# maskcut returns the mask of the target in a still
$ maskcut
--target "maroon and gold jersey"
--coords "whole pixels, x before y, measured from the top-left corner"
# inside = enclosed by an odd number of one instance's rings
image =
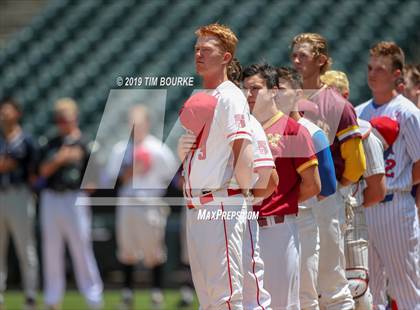
[[[259,211],[259,217],[263,216],[296,214],[298,211],[298,204],[299,188],[301,181],[299,173],[311,166],[319,164],[316,157],[312,140],[308,131],[294,120],[285,115],[281,112],[279,112],[263,125],[275,163],[276,168],[279,178],[279,183],[276,189],[272,195],[264,200],[262,204],[254,206],[254,211]]]
[[[341,155],[340,146],[343,142],[356,137],[362,137],[358,126],[356,113],[352,104],[339,94],[335,89],[324,86],[315,93],[309,99],[310,101],[304,100],[299,103],[299,110],[303,112],[305,117],[310,120],[324,130],[329,138],[330,146],[335,168],[337,180],[341,179],[344,169],[344,160]]]

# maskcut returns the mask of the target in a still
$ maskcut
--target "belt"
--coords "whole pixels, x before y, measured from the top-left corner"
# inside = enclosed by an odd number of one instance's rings
[[[198,198],[198,201],[200,205],[203,205],[211,202],[214,201],[215,195],[214,197],[213,192],[211,192],[195,198]],[[240,189],[227,189],[226,192],[226,196],[234,196],[240,194],[242,194],[242,190]],[[193,209],[196,207],[191,199],[187,199],[187,204],[186,204],[188,209]],[[223,193],[223,190],[218,191],[219,192]]]
[[[279,224],[284,222],[284,216],[275,215],[273,216],[264,217],[258,218],[258,220],[257,221],[260,227],[273,226],[271,225]]]
[[[392,201],[394,197],[394,193],[392,193],[385,196],[385,198],[379,203],[384,203]]]

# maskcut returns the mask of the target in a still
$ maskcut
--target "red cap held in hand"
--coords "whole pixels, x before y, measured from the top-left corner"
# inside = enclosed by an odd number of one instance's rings
[[[379,138],[384,145],[385,149],[393,145],[398,137],[399,131],[399,123],[395,120],[391,119],[390,117],[384,116],[378,116],[380,117],[375,117],[370,120],[373,130],[374,134]]]
[[[211,95],[201,92],[195,94],[188,99],[185,103],[180,112],[180,120],[184,128],[193,132],[197,137],[198,142],[197,145],[198,148],[202,148],[205,146],[210,130],[213,119],[215,108],[217,104],[217,99]]]

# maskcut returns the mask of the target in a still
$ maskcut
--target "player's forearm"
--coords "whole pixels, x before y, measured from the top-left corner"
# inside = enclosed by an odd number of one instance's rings
[[[259,177],[255,185],[254,184],[253,193],[254,197],[260,200],[268,197],[273,193],[276,188],[278,184],[278,177],[277,173],[275,169],[270,167],[266,167],[268,168],[260,168],[258,169],[258,173]]]
[[[383,193],[379,192],[374,189],[370,188],[366,188],[363,193],[363,198],[364,196],[363,202],[363,206],[365,207],[369,207],[377,204],[383,200],[385,196]]]
[[[319,194],[321,190],[321,183],[318,171],[318,167],[319,166],[316,165],[312,166],[307,168],[307,169],[300,173],[302,179],[301,182],[299,192],[298,201],[301,202],[308,200],[308,199]]]
[[[420,184],[420,160],[415,163],[414,164],[412,170],[413,185],[415,185]]]
[[[343,180],[339,180],[343,185],[348,185],[351,183],[355,183],[359,180],[366,168],[366,160],[364,152],[361,138],[356,137],[348,140],[342,143],[340,147],[341,154],[344,161],[344,165]],[[350,183],[348,184],[343,184],[345,183]]]
[[[319,194],[319,193],[321,189],[319,185],[319,187],[315,184],[301,184],[300,186],[300,190],[299,194],[298,201],[301,202],[305,201]]]
[[[241,189],[247,190],[251,188],[252,180],[252,172],[253,154],[252,145],[250,141],[241,139],[242,140],[234,140],[232,148],[234,156],[234,175],[238,184]]]
[[[384,174],[379,174],[368,177],[365,179],[367,187],[364,189],[363,194],[363,206],[365,207],[369,207],[377,204],[382,201],[385,197],[386,193],[385,176]]]
[[[4,157],[0,158],[0,173],[6,173],[11,171],[15,169],[17,165],[17,161],[11,158],[7,157]]]
[[[54,174],[61,166],[61,165],[57,160],[53,159],[50,161],[46,162],[41,165],[40,170],[40,176],[47,178]]]

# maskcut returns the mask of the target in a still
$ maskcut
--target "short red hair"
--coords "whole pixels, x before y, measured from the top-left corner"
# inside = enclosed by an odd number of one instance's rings
[[[238,40],[238,39],[234,32],[228,27],[217,23],[214,23],[198,28],[195,33],[198,37],[205,36],[214,36],[218,38],[220,42],[221,47],[227,52],[228,52],[234,57]]]

